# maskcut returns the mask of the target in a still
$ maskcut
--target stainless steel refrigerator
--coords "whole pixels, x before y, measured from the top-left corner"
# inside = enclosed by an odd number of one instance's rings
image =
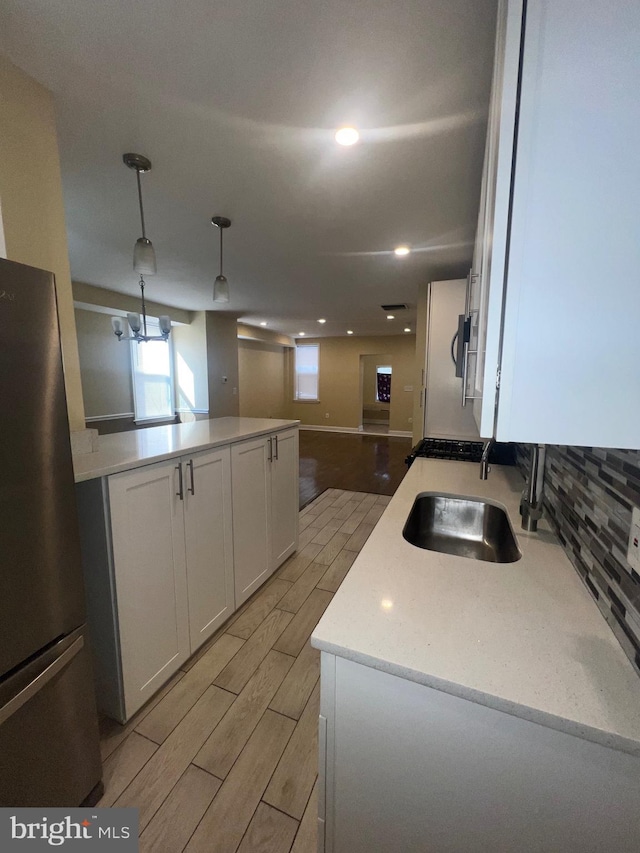
[[[427,342],[425,370],[423,435],[428,438],[479,441],[479,432],[473,416],[472,406],[462,407],[462,382],[456,362],[460,361],[457,344],[459,317],[465,310],[466,279],[446,281],[434,281],[429,284],[427,292]]]
[[[85,606],[75,494],[53,274],[0,259],[0,806],[76,806],[97,793],[101,775],[97,718],[85,620]]]

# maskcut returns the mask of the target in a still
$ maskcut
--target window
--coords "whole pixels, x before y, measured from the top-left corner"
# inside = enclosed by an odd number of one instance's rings
[[[294,400],[307,400],[318,401],[319,361],[319,344],[303,344],[296,345],[295,352],[294,385]]]
[[[173,418],[175,414],[173,402],[173,379],[171,365],[171,342],[155,341],[140,343],[131,341],[131,350],[134,408],[136,422],[152,420],[164,420]],[[161,334],[156,321],[147,319],[147,332],[151,335]]]
[[[376,371],[376,401],[386,403],[390,403],[391,387],[391,382],[392,366],[377,366]]]

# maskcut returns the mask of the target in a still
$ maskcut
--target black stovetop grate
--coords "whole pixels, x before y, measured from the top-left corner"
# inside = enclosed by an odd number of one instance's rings
[[[415,447],[412,453],[413,456],[422,457],[463,461],[480,462],[483,450],[483,441],[461,441],[450,439],[435,439],[425,438]]]

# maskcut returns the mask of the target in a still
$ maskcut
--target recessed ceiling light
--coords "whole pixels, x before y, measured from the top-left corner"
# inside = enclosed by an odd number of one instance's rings
[[[400,256],[405,256],[409,254],[410,250],[409,246],[403,245],[395,247],[394,251],[395,255]]]
[[[322,318],[320,319],[318,319],[318,323],[323,324],[327,323],[326,322],[326,319]]]
[[[347,333],[348,335],[352,335],[353,333],[353,331],[352,330],[348,330]]]
[[[300,337],[301,336],[305,336],[305,332],[302,331],[298,333]]]
[[[411,329],[409,327],[405,327],[407,328],[404,328],[404,332],[407,333],[411,332]]]
[[[261,321],[260,324],[262,326],[267,326],[267,322],[263,321]]]
[[[388,320],[392,320],[395,319],[395,315],[391,314],[388,314],[387,317]]]
[[[358,142],[359,138],[359,133],[354,127],[341,127],[335,134],[335,139],[338,144],[345,146],[351,146]]]

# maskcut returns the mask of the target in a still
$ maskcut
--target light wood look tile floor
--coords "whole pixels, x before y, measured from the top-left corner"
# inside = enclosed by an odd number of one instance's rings
[[[310,646],[309,637],[391,497],[336,489],[329,489],[300,512],[300,548],[203,648],[196,653],[154,698],[125,727],[103,719],[102,746],[105,792],[99,806],[133,806],[140,810],[141,851],[151,853],[316,853],[317,777],[317,720],[319,708],[319,652]]]

